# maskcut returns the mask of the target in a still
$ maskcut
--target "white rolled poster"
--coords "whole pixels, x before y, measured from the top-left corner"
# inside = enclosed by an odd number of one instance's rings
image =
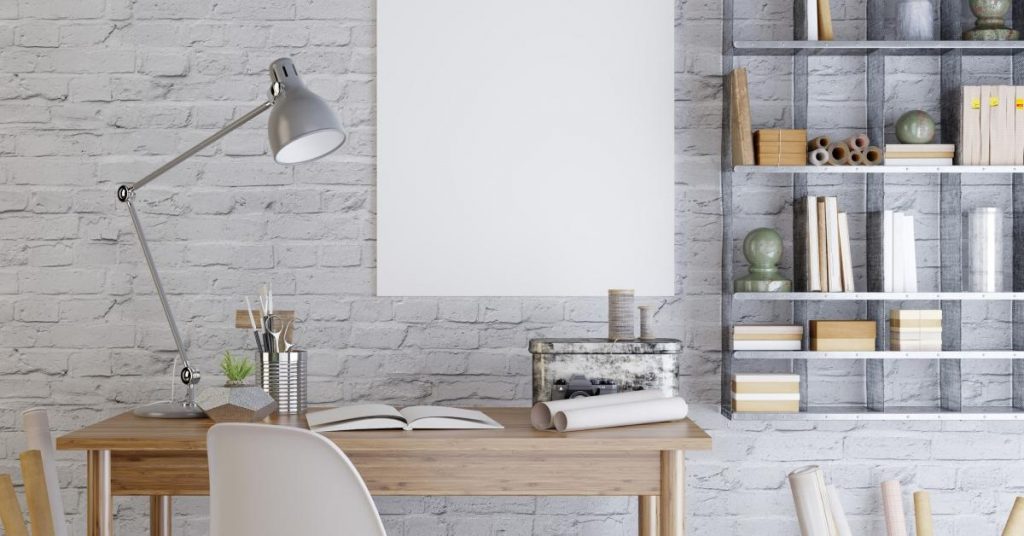
[[[906,519],[902,499],[902,491],[900,482],[897,480],[888,480],[881,483],[881,488],[885,518],[886,530],[887,536],[907,536]]]
[[[666,398],[665,394],[660,391],[652,390],[644,390],[623,393],[549,401],[536,403],[531,411],[531,423],[537,430],[546,430],[554,428],[553,416],[560,411],[601,407],[655,399]]]
[[[629,403],[598,407],[592,407],[557,411],[553,417],[554,427],[560,432],[565,432],[671,421],[682,419],[686,417],[688,410],[687,404],[680,397],[671,397],[637,401]]]
[[[831,510],[829,497],[822,470],[817,466],[806,466],[789,473],[789,480],[799,524],[802,536],[833,536],[839,533]]]
[[[833,517],[837,529],[836,536],[852,536],[852,532],[844,510],[840,501],[837,489],[833,486],[828,486],[827,489],[828,494],[830,511]]]

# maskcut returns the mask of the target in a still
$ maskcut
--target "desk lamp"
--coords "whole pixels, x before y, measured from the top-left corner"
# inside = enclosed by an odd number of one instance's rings
[[[135,208],[134,199],[136,191],[221,138],[266,111],[271,110],[268,126],[269,142],[275,161],[282,164],[292,164],[310,161],[331,153],[344,143],[346,136],[337,117],[327,104],[304,85],[290,59],[282,58],[273,62],[270,67],[271,86],[269,100],[230,123],[220,130],[133,184],[120,186],[117,191],[118,200],[126,204],[178,352],[183,362],[179,377],[186,387],[186,399],[182,402],[161,402],[137,408],[134,413],[138,416],[160,418],[197,418],[205,415],[195,402],[195,387],[200,381],[200,372],[191,366]]]

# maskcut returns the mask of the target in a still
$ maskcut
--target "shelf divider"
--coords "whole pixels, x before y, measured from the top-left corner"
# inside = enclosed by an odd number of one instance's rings
[[[1012,245],[1013,249],[1012,262],[1012,287],[1014,291],[1024,290],[1024,227],[1024,173],[1014,173],[1012,180]],[[1011,367],[1011,394],[1013,407],[1024,410],[1024,359],[1013,359]],[[1014,350],[1024,350],[1024,303],[1013,302],[1011,306],[1012,313],[1012,346]],[[1014,52],[1012,59],[1012,74],[1014,86],[1024,86],[1024,50]],[[1024,2],[1013,2],[1012,15],[1013,27],[1019,31],[1024,30]]]

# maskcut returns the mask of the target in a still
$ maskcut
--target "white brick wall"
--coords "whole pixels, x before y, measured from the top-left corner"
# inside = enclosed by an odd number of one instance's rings
[[[232,312],[272,271],[280,305],[299,310],[302,342],[311,349],[311,397],[316,402],[380,399],[395,403],[525,404],[530,398],[530,359],[525,346],[530,337],[598,335],[605,331],[602,299],[374,298],[374,2],[363,0],[0,0],[0,239],[0,471],[16,471],[16,454],[24,448],[17,415],[25,408],[46,404],[59,431],[70,430],[167,394],[173,348],[127,216],[113,195],[117,184],[135,180],[254,105],[266,94],[266,65],[279,56],[292,56],[313,88],[337,105],[351,136],[340,153],[303,167],[277,167],[268,156],[261,124],[249,125],[141,192],[139,204],[173,305],[198,366],[214,381],[217,353],[250,345],[250,336],[231,328]],[[656,326],[659,334],[685,340],[681,383],[698,422],[713,431],[715,451],[689,455],[689,523],[692,534],[792,534],[796,531],[785,473],[800,464],[822,463],[841,490],[857,531],[880,533],[878,482],[891,477],[934,490],[936,525],[943,534],[992,534],[1024,481],[1019,423],[727,423],[717,415],[720,326],[713,312],[720,304],[720,1],[677,0],[677,296],[657,302]],[[627,498],[383,498],[378,501],[391,535],[621,535],[635,531],[635,500]],[[863,128],[863,61],[859,58],[813,58],[814,85],[825,96],[810,109],[813,127],[841,134]],[[890,119],[909,105],[937,110],[937,61],[932,58],[891,59]],[[737,188],[738,232],[760,225],[788,226],[788,182],[761,177]],[[785,125],[790,118],[786,59],[750,60],[755,121],[759,126]],[[739,34],[749,38],[790,36],[790,4],[737,0]],[[1007,404],[1006,363],[978,363],[972,367],[966,396],[975,403]],[[937,189],[931,177],[890,178],[896,208],[909,207],[934,219]],[[820,400],[861,401],[856,366],[821,366],[823,380],[811,390]],[[974,347],[1005,346],[1008,309],[998,304],[970,311]],[[61,481],[76,534],[84,534],[84,469],[81,456],[62,456]],[[934,400],[933,364],[911,364],[893,369],[892,390],[906,400]],[[205,501],[178,499],[177,534],[206,535]],[[973,204],[1005,200],[1008,178],[965,178]],[[847,1],[835,7],[838,34],[853,38],[863,33],[863,1]],[[119,534],[142,534],[147,521],[144,501],[118,500]],[[840,194],[856,210],[861,177],[822,177],[812,183]],[[1007,79],[1006,57],[970,61],[971,71],[987,82]],[[775,306],[751,308],[751,317],[789,314]],[[829,312],[856,315],[855,304]]]

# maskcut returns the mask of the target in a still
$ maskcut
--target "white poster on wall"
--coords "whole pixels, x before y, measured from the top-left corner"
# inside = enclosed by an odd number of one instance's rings
[[[378,191],[377,200],[378,294],[386,296],[600,296],[610,288],[635,288],[640,296],[674,294],[674,3],[667,0],[378,0]]]

